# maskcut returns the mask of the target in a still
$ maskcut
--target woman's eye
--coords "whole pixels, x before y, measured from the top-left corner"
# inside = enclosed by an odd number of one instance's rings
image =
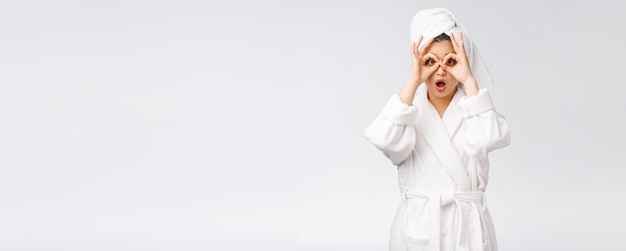
[[[436,63],[434,59],[430,58],[426,61],[427,66],[428,65],[432,65],[431,66],[435,64]]]
[[[456,64],[456,60],[452,59],[448,59],[446,62],[447,65],[451,66]]]

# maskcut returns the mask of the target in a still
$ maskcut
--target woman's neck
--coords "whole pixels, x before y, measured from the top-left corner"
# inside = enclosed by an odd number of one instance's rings
[[[430,95],[430,93],[428,93],[428,98],[430,102],[438,113],[441,118],[444,114],[451,101],[455,94],[456,93],[453,93],[448,96],[439,98],[434,95]]]

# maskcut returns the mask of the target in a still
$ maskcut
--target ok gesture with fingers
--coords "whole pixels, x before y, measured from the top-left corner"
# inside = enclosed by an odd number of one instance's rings
[[[432,38],[429,39],[420,50],[419,45],[423,39],[423,36],[420,36],[417,42],[413,42],[412,47],[411,54],[413,63],[409,79],[416,81],[419,85],[423,82],[431,75],[435,72],[439,64],[439,58],[435,55],[431,53],[427,53],[427,50],[432,43],[434,39]]]
[[[431,53],[428,53],[428,49],[433,42],[435,38],[429,38],[420,51],[419,46],[423,39],[423,36],[420,36],[417,41],[412,43],[411,50],[411,56],[413,61],[408,80],[406,81],[399,94],[399,96],[402,102],[408,105],[412,105],[415,94],[418,87],[422,83],[438,69],[441,60],[435,55]]]
[[[475,96],[478,92],[478,87],[475,79],[472,74],[469,63],[468,58],[466,54],[464,44],[463,35],[464,34],[460,33],[460,41],[458,44],[453,33],[451,33],[451,42],[454,49],[455,53],[450,53],[445,56],[443,61],[442,66],[446,71],[454,76],[459,82],[463,84],[466,90],[466,94],[469,96]]]

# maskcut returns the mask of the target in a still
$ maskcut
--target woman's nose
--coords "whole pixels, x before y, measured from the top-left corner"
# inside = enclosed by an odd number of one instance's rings
[[[445,76],[446,72],[443,68],[442,66],[439,66],[436,73],[437,73],[438,76]]]

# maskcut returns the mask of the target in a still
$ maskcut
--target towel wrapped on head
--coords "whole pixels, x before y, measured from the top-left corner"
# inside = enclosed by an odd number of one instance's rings
[[[486,88],[491,89],[493,84],[493,80],[484,61],[480,55],[476,47],[472,42],[470,34],[454,14],[447,9],[443,8],[436,8],[432,9],[424,9],[415,14],[410,25],[410,35],[413,42],[417,41],[421,34],[424,38],[419,46],[420,50],[427,40],[443,33],[447,35],[454,34],[459,43],[459,32],[463,32],[464,45],[472,73],[478,84],[481,89]]]

